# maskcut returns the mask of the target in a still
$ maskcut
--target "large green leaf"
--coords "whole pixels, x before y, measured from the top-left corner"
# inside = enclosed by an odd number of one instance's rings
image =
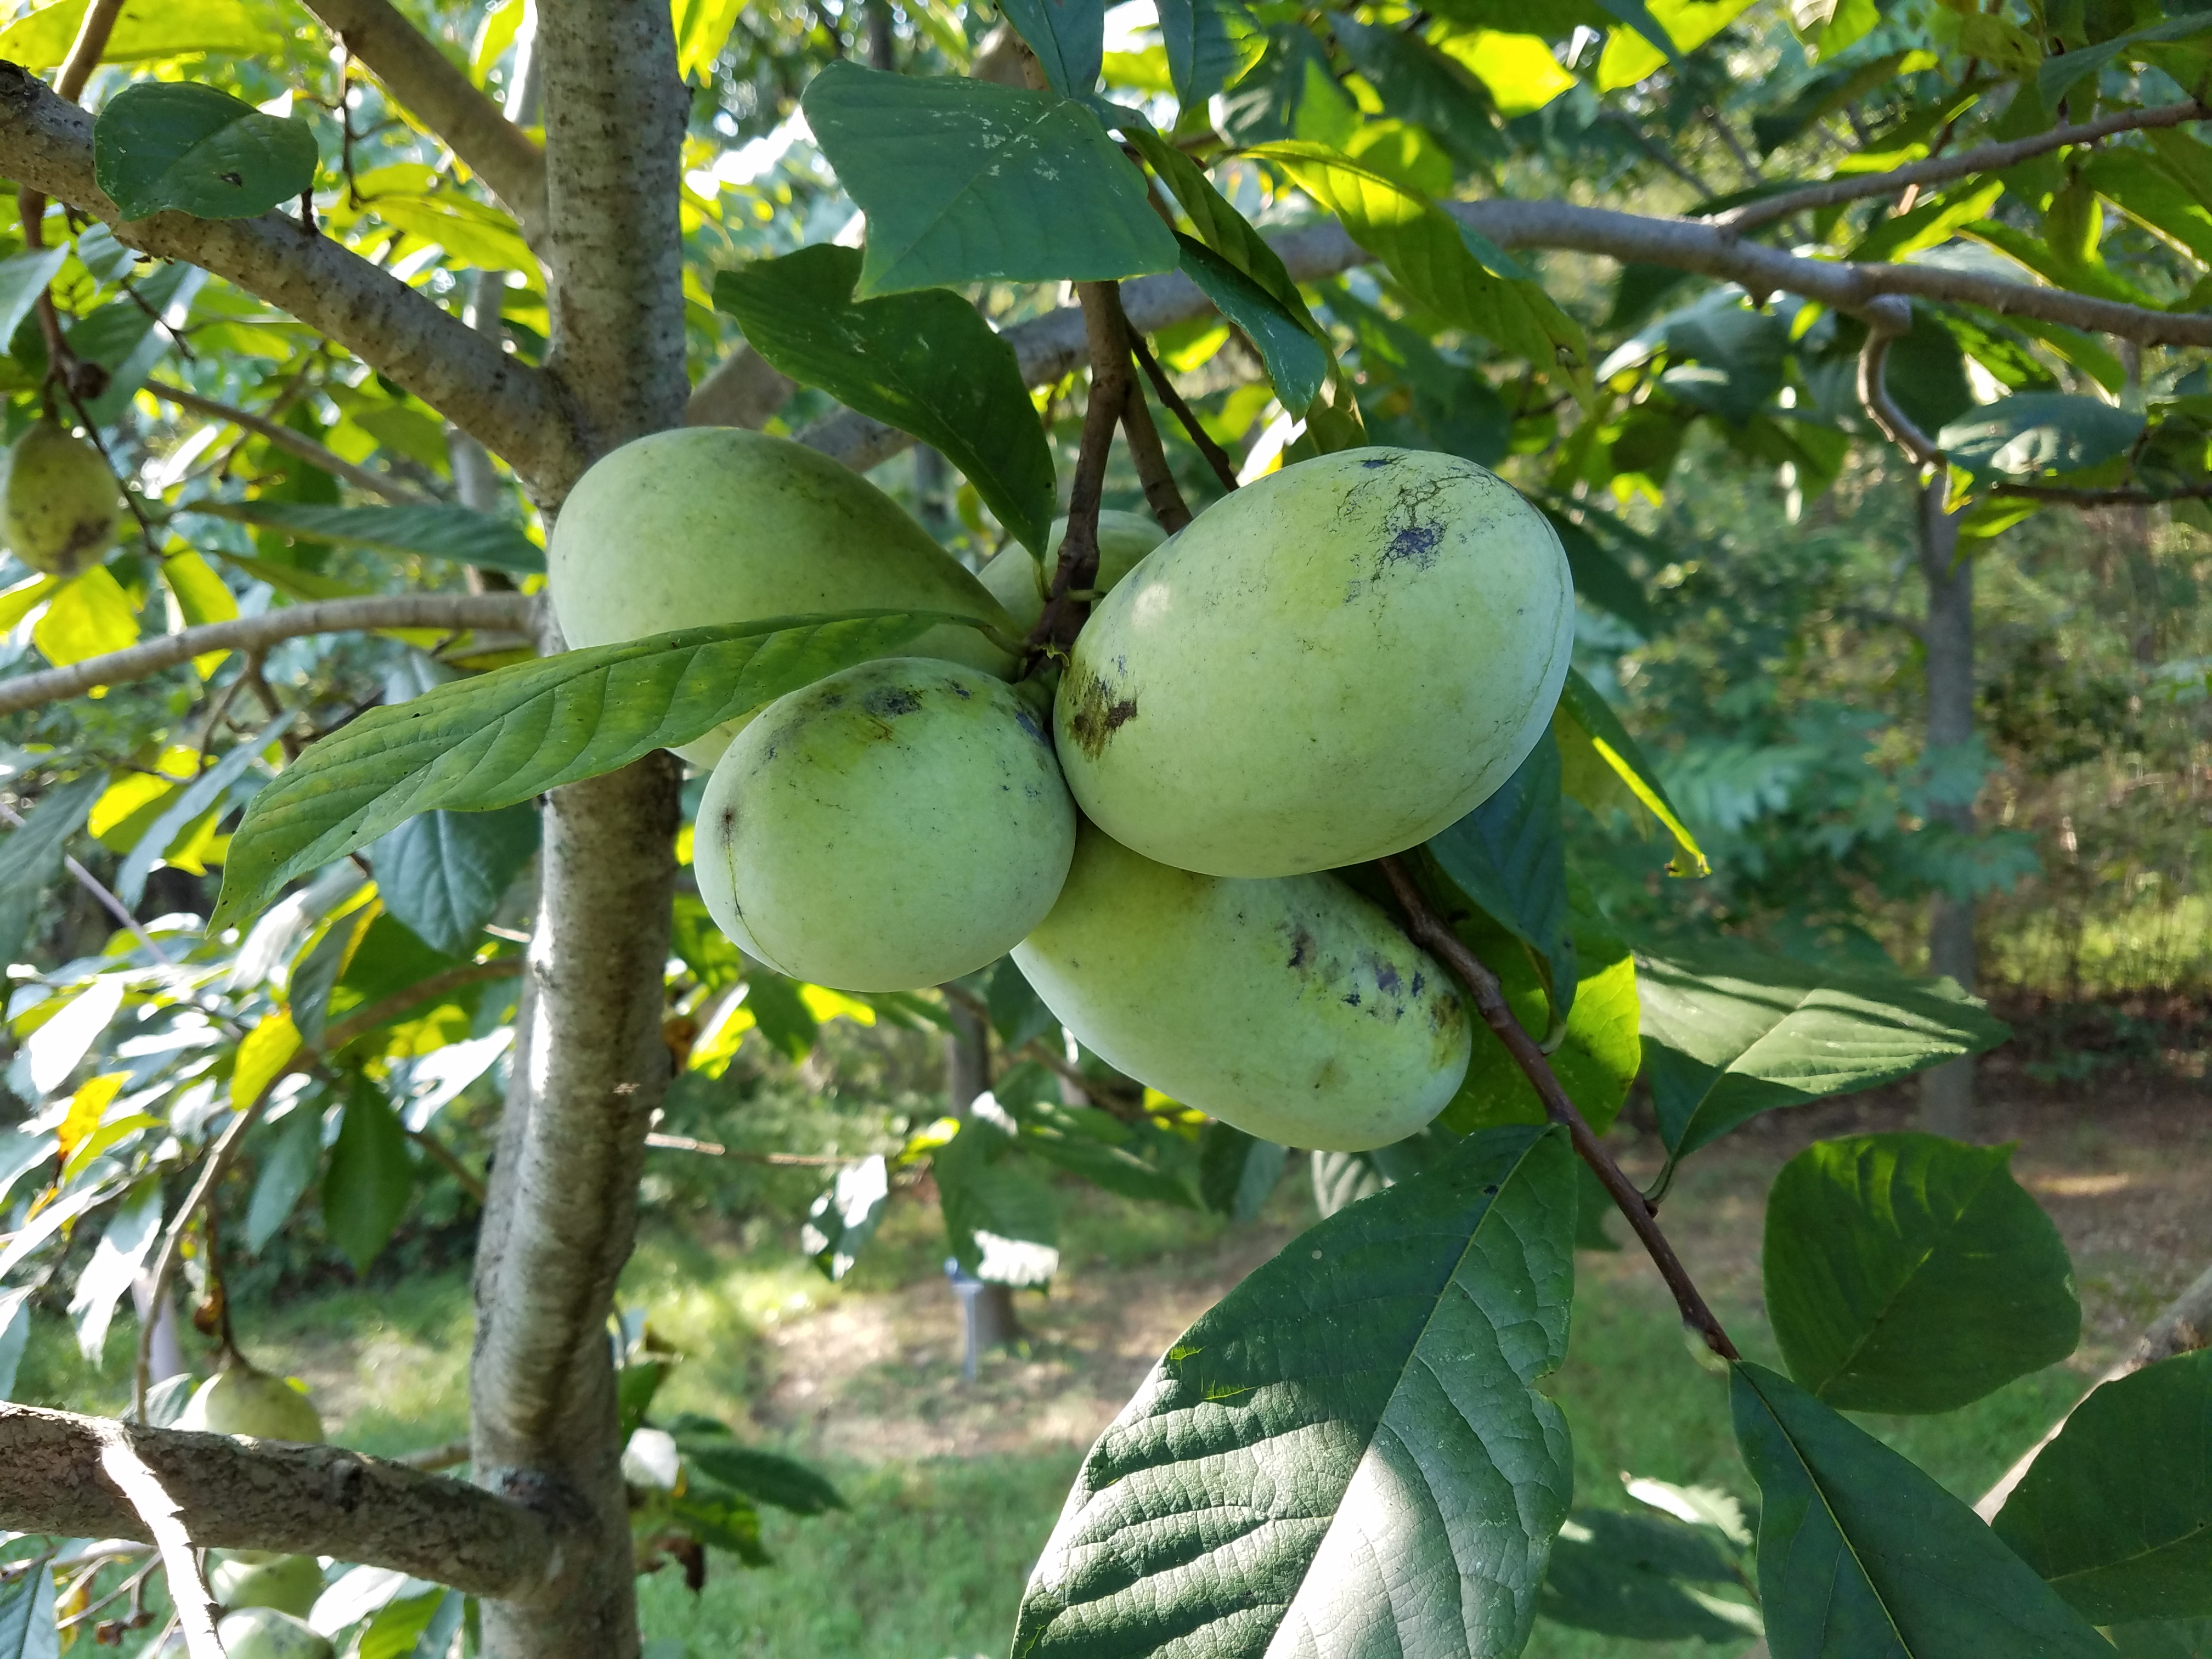
[[[1240,1221],[1255,1218],[1279,1183],[1285,1165],[1288,1150],[1277,1143],[1261,1140],[1228,1123],[1217,1121],[1206,1125],[1200,1137],[1197,1186],[1206,1208]]]
[[[813,1515],[847,1506],[834,1484],[815,1469],[795,1460],[740,1443],[726,1424],[688,1413],[669,1425],[681,1455],[708,1477],[745,1496],[798,1514]]]
[[[1562,746],[1563,782],[1571,793],[1577,774],[1609,771],[1671,833],[1679,850],[1670,872],[1683,876],[1705,876],[1711,868],[1694,836],[1684,823],[1657,776],[1615,713],[1577,670],[1568,670],[1554,723],[1555,735]]]
[[[1534,1385],[1563,1358],[1571,1288],[1574,1191],[1571,1154],[1560,1131],[1507,1128],[1470,1138],[1441,1163],[1305,1232],[1178,1338],[1090,1455],[1025,1593],[1012,1650],[1017,1659],[1112,1659],[1169,1653],[1204,1659],[1274,1653],[1334,1659],[1381,1654],[1455,1659],[1516,1654],[1527,1639],[1553,1535],[1565,1516],[1571,1469],[1565,1417]]]
[[[248,1251],[257,1255],[289,1218],[300,1199],[312,1183],[322,1159],[323,1112],[319,1099],[296,1103],[275,1132],[272,1142],[265,1144],[246,1218],[246,1242]]]
[[[69,246],[62,246],[18,253],[0,261],[0,345],[12,339],[18,327],[29,317],[33,307],[70,255]]]
[[[1065,99],[1084,98],[1097,89],[1103,54],[1103,0],[1004,0],[1003,10],[1036,58],[1050,88]]]
[[[413,1176],[404,1127],[379,1087],[364,1077],[357,1077],[345,1105],[338,1135],[331,1151],[321,1194],[325,1230],[331,1241],[362,1275],[384,1247],[412,1194]]]
[[[1764,1246],[1765,1297],[1777,1339],[1794,1378],[1832,1407],[1902,1413],[1951,1411],[2074,1352],[2081,1319],[2068,1253],[2051,1221],[2009,1173],[2011,1148],[1971,1146],[1931,1135],[1902,1133],[1854,1136],[1815,1143],[1784,1166],[1768,1196]]]
[[[1295,313],[1254,278],[1202,242],[1178,233],[1182,271],[1209,297],[1223,317],[1240,329],[1258,349],[1285,409],[1299,412],[1308,408],[1320,392],[1333,362],[1329,348],[1313,331],[1302,305]]]
[[[508,805],[560,785],[616,769],[659,748],[688,743],[725,720],[852,664],[884,655],[940,623],[970,621],[940,613],[873,611],[828,619],[775,618],[739,625],[679,630],[623,644],[566,653],[441,685],[399,706],[374,710],[313,745],[253,800],[231,844],[212,928],[257,914],[287,881],[366,847],[412,815],[440,807],[476,811]]]
[[[93,805],[107,787],[107,776],[96,771],[48,792],[22,819],[21,825],[0,839],[0,967],[18,961],[22,955],[32,921],[52,886],[61,878],[69,841],[83,828]]]
[[[1760,1595],[1772,1659],[2111,1659],[2112,1648],[1964,1504],[1912,1464],[1776,1372],[1741,1363],[1734,1368],[1731,1401],[1738,1443],[1762,1493],[1758,1559]]]
[[[1580,328],[1526,276],[1500,273],[1474,252],[1459,225],[1410,188],[1315,143],[1285,143],[1259,147],[1254,154],[1282,164],[1303,190],[1340,218],[1353,240],[1380,258],[1413,298],[1449,324],[1474,331],[1544,373],[1585,368],[1589,361],[1587,342]]]
[[[884,75],[841,61],[829,65],[811,81],[801,101],[811,130],[841,184],[867,216],[866,246],[858,292],[862,298],[933,286],[981,281],[1102,281],[1171,270],[1178,260],[1173,235],[1149,205],[1143,176],[1126,161],[1088,106],[1072,100],[971,80]]]
[[[1548,1056],[1553,1073],[1587,1121],[1601,1134],[1613,1121],[1642,1064],[1636,963],[1624,943],[1587,926],[1575,935],[1581,977],[1561,1039]],[[1532,1085],[1495,1034],[1478,1021],[1468,1074],[1437,1121],[1462,1133],[1498,1123],[1545,1121],[1546,1111]],[[1542,1018],[1545,998],[1532,967],[1516,975],[1510,957],[1462,929],[1485,962],[1508,967],[1501,980],[1517,1016],[1530,1028]]]
[[[750,343],[775,367],[796,380],[820,387],[851,408],[937,447],[973,484],[987,506],[1040,558],[1045,556],[1055,499],[1053,457],[1012,349],[968,301],[945,289],[933,289],[857,302],[852,297],[864,261],[859,251],[823,244],[718,274],[714,291],[717,307],[736,316]]]
[[[1171,83],[1179,103],[1187,107],[1202,103],[1212,94],[1236,82],[1264,50],[1264,39],[1250,15],[1237,0],[1160,0],[1158,13]]]
[[[481,943],[481,930],[539,845],[539,823],[536,811],[526,803],[486,812],[428,811],[405,820],[367,852],[385,905],[391,915],[434,948],[451,955],[467,955]]]
[[[319,158],[314,134],[303,120],[267,114],[214,88],[193,82],[145,81],[126,87],[104,106],[94,126],[94,179],[127,221],[174,209],[207,220],[256,216],[310,190]]]
[[[1579,974],[1567,902],[1565,841],[1561,817],[1559,746],[1547,730],[1504,785],[1468,814],[1430,839],[1426,848],[1462,891],[1532,952],[1551,1005],[1550,1024],[1563,1027],[1572,1005]]]
[[[1717,1593],[1737,1586],[1736,1574],[1711,1531],[1670,1517],[1580,1510],[1570,1516],[1554,1546],[1538,1608],[1541,1616],[1567,1626],[1634,1640],[1742,1641],[1759,1630],[1757,1610]]]
[[[2056,1440],[2041,1452],[1995,1520],[1996,1533],[2083,1615],[2100,1623],[2212,1617],[2212,1350],[2200,1350],[2160,1362],[2098,1388],[2078,1405]]]
[[[1831,969],[1729,940],[1674,943],[1639,958],[1638,981],[1646,1068],[1663,1142],[1673,1158],[1685,1156],[1758,1113],[1880,1086],[1949,1059],[1996,1047],[2009,1029],[1947,982]]]
[[[291,532],[301,539],[362,547],[398,556],[424,556],[520,574],[543,574],[546,568],[544,550],[509,521],[449,503],[349,507],[282,501],[262,498],[234,502],[198,501],[181,509]]]
[[[1279,256],[1265,239],[1212,184],[1202,169],[1184,152],[1149,128],[1132,126],[1127,136],[1187,213],[1200,240],[1262,287],[1319,338],[1327,338],[1311,316]]]
[[[2116,408],[2093,396],[2053,392],[2026,392],[2002,398],[1944,426],[1936,441],[1950,461],[1983,483],[1993,478],[2081,471],[2126,454],[2144,430],[2142,411]]]
[[[2140,1621],[2111,1626],[2106,1632],[2123,1659],[2212,1659],[2212,1617],[2184,1620]]]

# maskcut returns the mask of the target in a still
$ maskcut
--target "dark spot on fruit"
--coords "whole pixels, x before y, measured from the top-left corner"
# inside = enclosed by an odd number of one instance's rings
[[[1042,744],[1047,741],[1046,734],[1039,722],[1028,708],[1021,708],[1017,710],[1015,716],[1016,722],[1022,731],[1033,739]]]
[[[1133,698],[1115,696],[1115,689],[1095,673],[1085,681],[1077,696],[1067,723],[1069,733],[1086,756],[1097,759],[1116,731],[1138,715],[1138,704]]]
[[[1398,992],[1401,983],[1401,978],[1395,966],[1386,959],[1379,959],[1376,961],[1374,969],[1376,981],[1379,989],[1387,994]]]
[[[1441,525],[1407,524],[1395,531],[1383,552],[1382,562],[1385,567],[1409,560],[1425,569],[1434,562],[1437,545],[1441,540],[1443,532]]]
[[[1346,1006],[1356,1008],[1361,1006],[1361,996],[1357,993],[1352,993],[1343,996],[1342,1000]]]
[[[1293,934],[1291,952],[1286,966],[1291,969],[1304,969],[1313,961],[1316,942],[1312,933],[1301,925],[1297,927]]]
[[[725,805],[718,816],[718,823],[720,833],[726,838],[734,834],[738,817],[734,805]]]
[[[867,694],[864,705],[871,714],[887,719],[916,712],[921,706],[921,701],[913,692],[903,688],[883,688]]]
[[[973,694],[968,688],[956,681],[946,682],[956,696],[963,700],[971,700]]]
[[[1360,462],[1364,470],[1371,470],[1388,467],[1395,464],[1397,459],[1394,456],[1384,456],[1367,459]]]
[[[833,709],[842,707],[845,700],[844,695],[841,692],[829,694],[823,696],[820,706],[825,709]]]
[[[1411,994],[1417,999],[1424,993],[1425,981],[1423,974],[1417,970],[1411,983]]]

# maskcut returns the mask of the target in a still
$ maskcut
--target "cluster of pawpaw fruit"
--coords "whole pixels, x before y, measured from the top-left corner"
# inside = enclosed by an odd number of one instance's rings
[[[1285,1145],[1353,1151],[1402,1139],[1443,1109],[1468,1065],[1471,1027],[1443,971],[1334,871],[1414,847],[1474,809],[1506,781],[1546,728],[1570,659],[1573,602],[1565,554],[1547,520],[1498,477],[1443,453],[1369,447],[1304,460],[1224,497],[1170,539],[1132,514],[1102,514],[1099,599],[1057,679],[1014,683],[1017,644],[1043,609],[1050,568],[1012,545],[974,576],[892,501],[835,461],[787,441],[733,428],[686,428],[633,441],[587,471],[561,512],[549,549],[550,592],[569,646],[609,645],[683,628],[865,609],[931,611],[968,618],[755,709],[679,752],[711,771],[696,821],[694,872],[714,921],[748,954],[785,975],[850,991],[914,990],[967,975],[1010,951],[1042,1000],[1078,1039],[1111,1065],[1186,1104]]]
[[[325,1587],[324,1571],[316,1557],[264,1552],[210,1551],[207,1564],[208,1587],[222,1615],[217,1632],[229,1659],[332,1659],[333,1645],[306,1621]],[[322,1419],[308,1396],[283,1379],[262,1371],[234,1358],[195,1391],[174,1425],[177,1429],[301,1443],[322,1441]]]
[[[34,422],[0,457],[0,541],[21,563],[42,574],[70,579],[100,562],[113,544],[123,509],[121,493],[106,460],[89,441],[74,435],[49,418]]]

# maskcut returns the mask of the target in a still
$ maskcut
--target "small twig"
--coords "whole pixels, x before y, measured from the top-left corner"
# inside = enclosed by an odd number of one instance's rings
[[[484,1182],[468,1169],[457,1154],[424,1130],[408,1129],[406,1133],[409,1139],[446,1170],[481,1211],[488,1203],[488,1190]]]
[[[408,486],[347,461],[312,438],[261,414],[229,405],[162,380],[149,379],[145,388],[157,397],[192,411],[236,426],[256,434],[321,470],[394,503],[416,506],[428,498]]]
[[[2184,486],[2174,489],[2157,491],[2135,488],[2084,489],[2000,482],[1990,487],[1987,493],[1998,496],[2039,500],[2077,507],[2154,506],[2174,501],[2212,499],[2212,483]]]
[[[115,918],[162,966],[175,967],[174,960],[150,936],[119,898],[72,855],[64,855],[64,868],[82,888]],[[25,820],[11,808],[0,803],[0,821],[16,830],[23,827]]]
[[[732,1149],[722,1144],[655,1131],[647,1133],[644,1142],[648,1147],[717,1157],[726,1157],[738,1161],[781,1167],[834,1167],[854,1162],[857,1155],[811,1155],[760,1152],[742,1149]]]
[[[1121,419],[1122,429],[1153,517],[1171,536],[1188,526],[1194,517],[1175,479],[1149,407],[1140,380],[1130,376]]]
[[[180,1508],[134,1449],[124,1425],[111,1422],[101,1433],[100,1466],[152,1534],[165,1569],[172,1602],[183,1628],[190,1659],[225,1659],[225,1651],[216,1635],[214,1605],[200,1571],[198,1558],[180,1517]]]
[[[1909,302],[1893,296],[1884,296],[1869,303],[1863,313],[1869,331],[1860,355],[1857,390],[1862,402],[1875,426],[1918,465],[1939,470],[1945,465],[1942,453],[1893,400],[1886,385],[1886,358],[1891,342],[1911,331],[1912,321]]]
[[[1711,1351],[1731,1362],[1741,1357],[1660,1229],[1651,1206],[1606,1150],[1558,1080],[1545,1055],[1513,1015],[1496,976],[1435,912],[1396,858],[1385,858],[1379,864],[1405,914],[1408,936],[1449,967],[1466,986],[1478,1012],[1534,1087],[1551,1121],[1566,1126],[1577,1152],[1595,1172],[1642,1242],[1676,1300],[1686,1327],[1696,1332]]]
[[[472,1455],[471,1441],[463,1438],[404,1455],[395,1461],[422,1472],[435,1472],[468,1462]]]
[[[83,15],[76,34],[53,82],[55,92],[71,103],[78,102],[94,70],[100,62],[123,6],[123,0],[94,0]]]
[[[1764,175],[1717,106],[1709,104],[1700,112],[1704,118],[1720,137],[1739,167],[1754,186],[1764,182]]]
[[[1066,654],[1089,611],[1089,600],[1078,597],[1095,588],[1098,564],[1097,520],[1114,432],[1128,397],[1130,354],[1115,283],[1077,283],[1092,376],[1078,459],[1071,489],[1067,521],[1049,593],[1041,616],[1024,641],[1025,647],[1047,656]]]
[[[1164,404],[1168,407],[1226,490],[1239,488],[1233,460],[1205,428],[1192,408],[1176,388],[1138,331],[1130,329],[1130,343],[1139,363]]]

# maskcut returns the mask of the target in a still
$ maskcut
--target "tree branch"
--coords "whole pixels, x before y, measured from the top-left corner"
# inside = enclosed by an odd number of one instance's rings
[[[551,379],[509,356],[427,297],[331,240],[282,214],[217,222],[169,212],[125,222],[92,178],[90,117],[15,64],[0,63],[0,174],[108,224],[123,244],[157,257],[185,260],[226,279],[329,337],[469,431],[541,490],[562,491],[586,464]]]
[[[1132,389],[1127,325],[1113,282],[1077,283],[1091,373],[1076,469],[1072,483],[1066,529],[1045,607],[1024,642],[1029,646],[1065,654],[1088,613],[1099,563],[1097,526],[1104,477],[1114,433]]]
[[[1142,380],[1125,371],[1126,386],[1121,425],[1148,504],[1156,521],[1172,536],[1188,526],[1194,517],[1175,478],[1146,398]],[[1133,350],[1136,337],[1125,325],[1121,331],[1125,343]]]
[[[2027,483],[1999,483],[1990,487],[1987,494],[2000,496],[2037,500],[2082,507],[2118,506],[2153,506],[2177,501],[2212,499],[2212,483],[2188,485],[2169,490],[2160,491],[2134,488],[2089,489]]]
[[[1406,915],[1407,934],[1453,971],[1466,986],[1478,1012],[1535,1090],[1550,1121],[1566,1126],[1577,1152],[1597,1176],[1645,1248],[1675,1298],[1686,1327],[1695,1332],[1712,1352],[1730,1361],[1741,1358],[1657,1224],[1652,1207],[1604,1148],[1553,1073],[1544,1054],[1516,1020],[1497,978],[1435,912],[1396,858],[1384,858],[1379,864]]]
[[[145,389],[155,396],[192,411],[252,432],[320,469],[396,504],[417,505],[428,499],[407,485],[347,461],[312,438],[265,416],[229,405],[161,380],[149,378]]]
[[[1883,172],[1852,174],[1765,197],[1712,216],[1715,227],[1741,234],[1800,212],[1858,199],[1896,195],[1907,187],[1946,182],[1984,172],[1997,171],[2065,146],[2089,143],[2121,132],[2177,126],[2212,116],[2204,105],[2194,100],[2181,103],[2116,112],[2090,121],[2060,126],[2023,138],[1929,158]]]
[[[182,629],[119,651],[0,682],[0,714],[15,713],[78,696],[96,688],[139,681],[207,653],[222,650],[262,651],[283,640],[316,634],[396,629],[510,629],[528,634],[533,627],[538,602],[517,593],[416,593],[342,599],[283,607],[264,614]]]
[[[528,1600],[547,1577],[558,1553],[556,1536],[533,1511],[467,1484],[331,1446],[295,1444],[144,1427],[22,1406],[0,1404],[0,1528],[56,1535],[154,1541],[154,1533],[104,1466],[103,1451],[112,1440],[128,1447],[178,1506],[192,1543],[203,1547],[334,1555],[348,1561],[392,1568],[477,1595]]]
[[[1205,428],[1190,405],[1181,395],[1139,333],[1130,329],[1131,346],[1139,363],[1156,391],[1227,491],[1239,488],[1233,460]]]
[[[115,24],[123,9],[123,0],[94,0],[86,9],[67,56],[58,72],[54,85],[58,96],[72,103],[78,102],[92,72],[100,61]]]
[[[544,227],[546,206],[544,152],[424,35],[386,0],[307,0],[308,8],[343,43],[352,57],[374,74],[392,97],[414,112],[503,203],[533,246]]]
[[[743,344],[702,379],[690,394],[685,414],[686,424],[698,426],[731,426],[760,429],[789,398],[797,384],[769,364],[750,344]]]
[[[1942,453],[1895,402],[1886,384],[1886,360],[1891,343],[1911,331],[1910,307],[1893,298],[1886,298],[1864,310],[1869,330],[1858,362],[1857,390],[1862,403],[1876,428],[1917,465],[1940,469],[1945,463]]]

